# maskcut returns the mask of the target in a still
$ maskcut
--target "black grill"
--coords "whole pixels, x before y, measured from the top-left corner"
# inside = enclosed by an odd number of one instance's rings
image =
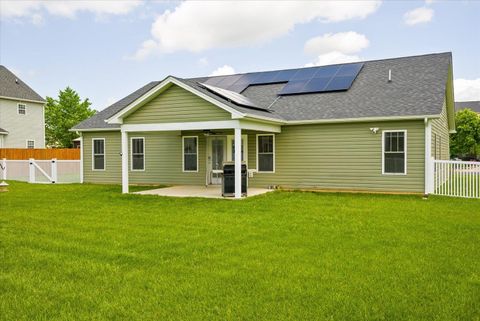
[[[235,196],[235,165],[232,163],[225,163],[223,167],[222,193],[222,196]],[[246,164],[241,164],[241,185],[242,195],[247,195],[247,168]]]

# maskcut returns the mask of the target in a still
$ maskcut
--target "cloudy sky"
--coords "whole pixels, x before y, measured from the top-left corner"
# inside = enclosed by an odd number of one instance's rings
[[[480,100],[480,1],[396,1],[246,2],[205,2],[97,1],[10,1],[0,0],[0,63],[13,71],[43,96],[56,96],[59,89],[70,86],[92,101],[94,109],[102,109],[150,81],[162,79],[169,74],[185,77],[301,67],[350,61],[367,60],[448,51],[453,52],[456,100]]]

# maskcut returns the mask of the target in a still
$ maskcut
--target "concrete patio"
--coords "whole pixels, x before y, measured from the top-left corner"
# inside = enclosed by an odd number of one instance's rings
[[[217,185],[201,186],[194,186],[183,185],[179,186],[175,186],[156,189],[142,191],[133,193],[134,194],[149,195],[153,195],[175,197],[200,197],[205,198],[228,199],[236,199],[233,197],[223,197],[221,191],[221,186]],[[267,193],[274,190],[259,188],[248,188],[248,193],[247,197],[255,196]]]

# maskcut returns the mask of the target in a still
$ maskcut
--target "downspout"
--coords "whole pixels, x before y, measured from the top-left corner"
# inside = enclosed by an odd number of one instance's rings
[[[424,190],[425,196],[433,192],[433,185],[434,167],[434,163],[431,154],[431,145],[432,133],[431,120],[425,117],[424,121],[425,125],[425,143],[424,141],[425,149],[425,171],[424,175],[425,179],[424,186]]]

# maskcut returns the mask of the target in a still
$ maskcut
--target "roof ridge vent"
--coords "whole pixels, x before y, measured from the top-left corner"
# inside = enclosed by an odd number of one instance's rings
[[[389,69],[388,74],[388,82],[392,82],[392,71],[393,70]]]

